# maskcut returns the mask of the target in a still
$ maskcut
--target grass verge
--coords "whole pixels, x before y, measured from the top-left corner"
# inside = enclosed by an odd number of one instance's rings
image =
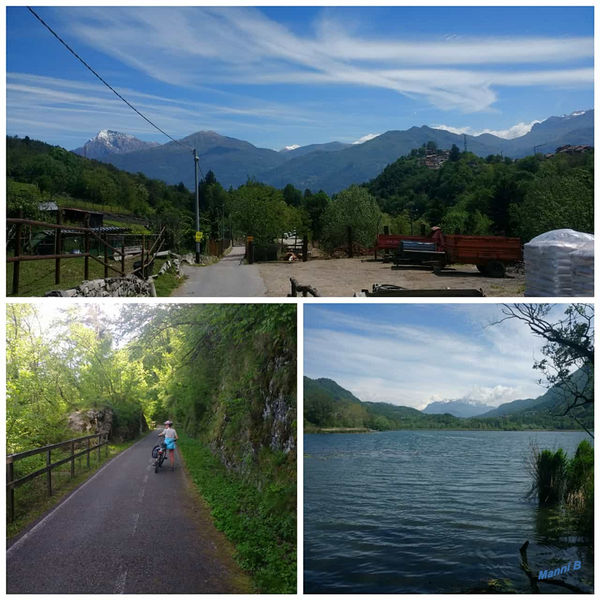
[[[195,439],[181,435],[178,444],[193,482],[210,507],[215,524],[235,545],[238,565],[250,572],[258,593],[296,593],[297,548],[296,543],[296,513],[282,506],[279,500],[283,490],[275,484],[265,486],[260,490],[242,481],[238,476],[227,470],[205,445]]]
[[[156,293],[158,297],[167,297],[171,295],[171,293],[181,285],[185,278],[186,277],[179,277],[176,273],[173,267],[170,270],[155,278],[154,282]],[[154,272],[157,273],[165,261],[163,260],[156,260],[155,263]]]
[[[43,296],[49,291],[71,289],[81,284],[84,279],[84,257],[79,257],[60,260],[60,283],[55,285],[55,259],[21,262],[19,289],[17,297]],[[91,259],[89,263],[89,280],[104,278],[104,266]],[[14,263],[8,263],[6,273],[7,296],[12,298],[12,287]],[[132,272],[133,264],[139,257],[134,258],[126,258],[125,263],[126,272]],[[118,273],[109,268],[108,277],[119,277]],[[115,268],[120,269],[120,262],[111,262]]]
[[[62,470],[58,468],[53,470],[53,496],[48,497],[46,493],[46,476],[40,476],[16,490],[15,497],[15,520],[9,523],[7,513],[7,521],[6,536],[8,541],[21,533],[45,513],[61,502],[65,497],[99,470],[106,462],[138,441],[139,437],[134,440],[121,443],[109,443],[107,457],[102,447],[100,461],[94,451],[90,455],[90,467],[89,471],[84,465],[84,459],[76,459],[76,474],[74,478],[70,477],[70,464],[65,465]]]

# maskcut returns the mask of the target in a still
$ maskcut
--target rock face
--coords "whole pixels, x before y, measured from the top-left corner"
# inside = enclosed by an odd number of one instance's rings
[[[110,439],[121,442],[133,439],[144,432],[148,431],[148,426],[140,406],[137,411],[128,410],[126,419],[119,415],[119,413],[108,407],[94,409],[84,409],[70,414],[68,418],[68,425],[70,429],[81,437],[98,433],[101,434],[108,434]]]
[[[294,429],[294,425],[296,418],[296,408],[295,403],[290,403],[290,390],[274,377],[269,383],[268,393],[265,398],[262,419],[267,428],[270,449],[288,453],[296,448],[296,433]],[[287,369],[293,368],[285,358],[279,357],[274,360],[274,372]]]
[[[70,429],[82,436],[96,434],[94,433],[105,434],[111,434],[113,421],[113,411],[109,408],[103,408],[101,409],[90,409],[77,411],[69,415],[68,420],[68,425]]]
[[[257,355],[270,352],[265,348],[250,347],[245,353],[238,348],[238,355],[232,357],[230,368],[235,377],[222,382],[219,395],[222,400],[216,404],[211,419],[213,436],[209,443],[213,452],[227,468],[244,476],[250,475],[261,469],[265,456],[264,449],[285,455],[290,463],[296,460],[296,374],[295,353],[291,348],[279,354],[257,361]],[[240,386],[240,378],[246,382]]]

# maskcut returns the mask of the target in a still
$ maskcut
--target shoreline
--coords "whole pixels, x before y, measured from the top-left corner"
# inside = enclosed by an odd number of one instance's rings
[[[328,428],[321,428],[314,430],[304,430],[303,434],[325,434],[346,433],[350,434],[365,433],[384,433],[394,431],[439,431],[476,432],[550,432],[558,433],[562,432],[567,433],[571,432],[588,433],[583,429],[476,429],[454,428],[408,428],[384,430],[377,430],[365,428],[340,428],[330,427]]]

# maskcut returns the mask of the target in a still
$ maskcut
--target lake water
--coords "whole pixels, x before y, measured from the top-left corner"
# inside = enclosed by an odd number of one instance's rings
[[[529,539],[528,560],[532,571],[560,567],[576,560],[581,561],[582,567],[562,579],[589,591],[593,590],[593,554],[583,545],[576,545],[577,539],[566,540],[551,532],[552,512],[538,510],[536,501],[525,498],[532,482],[526,463],[533,442],[541,449],[562,447],[572,457],[579,442],[590,437],[578,432],[518,432],[396,431],[365,434],[304,435],[304,592],[309,593],[457,593],[482,589],[491,579],[508,580],[517,592],[531,592],[529,580],[520,567],[519,547]],[[545,584],[540,590],[545,593],[569,593],[566,589]]]

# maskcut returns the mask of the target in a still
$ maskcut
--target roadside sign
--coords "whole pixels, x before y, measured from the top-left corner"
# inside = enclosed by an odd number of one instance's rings
[[[195,234],[195,242],[201,242],[203,238],[203,232],[199,231],[196,231]]]
[[[253,242],[254,240],[254,236],[247,236],[247,241],[249,242]]]

